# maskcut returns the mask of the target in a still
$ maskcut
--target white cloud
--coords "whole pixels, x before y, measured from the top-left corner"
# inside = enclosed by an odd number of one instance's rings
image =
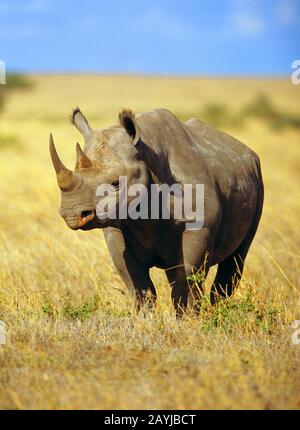
[[[33,12],[42,13],[47,12],[49,9],[49,5],[48,1],[44,0],[32,0],[28,2],[27,3],[27,9],[29,12]]]
[[[0,28],[0,40],[6,41],[17,40],[34,39],[38,36],[41,36],[43,32],[43,28],[32,23],[28,23],[23,25],[2,25]],[[6,42],[1,42],[4,43]]]
[[[0,13],[9,14],[20,13],[44,13],[48,12],[50,8],[50,4],[48,0],[32,0],[20,2],[13,2],[9,0],[2,0],[0,3]]]
[[[276,13],[277,15],[278,20],[281,24],[288,25],[293,24],[298,22],[299,18],[298,14],[297,13],[297,1],[295,0],[281,0],[278,5]]]
[[[183,37],[188,37],[192,38],[197,36],[198,31],[178,16],[176,16],[169,11],[164,10],[164,8],[160,6],[150,6],[145,9],[138,18],[137,23],[141,32],[145,30],[150,33],[156,32],[161,36],[170,39],[175,39],[179,40]]]
[[[6,19],[1,18],[2,22],[0,28],[0,37],[3,41],[16,40],[33,39],[43,34],[45,30],[42,24],[38,22],[38,20],[42,14],[46,14],[50,9],[50,4],[48,0],[31,0],[18,3],[7,0],[0,1],[0,14],[6,15]],[[14,18],[18,14],[25,18],[21,21]]]
[[[265,24],[264,20],[256,16],[252,16],[249,14],[239,14],[235,15],[233,20],[234,22],[235,28],[241,33],[245,35],[255,35],[259,34],[263,32],[265,28]]]

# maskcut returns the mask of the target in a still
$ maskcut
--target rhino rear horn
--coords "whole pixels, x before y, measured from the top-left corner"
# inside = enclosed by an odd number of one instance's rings
[[[76,153],[77,155],[76,168],[74,169],[78,170],[92,167],[92,162],[84,153],[81,148],[79,143],[77,143],[76,146]]]
[[[50,134],[49,141],[50,152],[52,160],[53,165],[56,172],[58,185],[60,189],[64,190],[68,190],[74,186],[77,180],[75,174],[71,170],[67,169],[61,161],[57,153],[54,143],[52,134]]]
[[[86,139],[88,138],[92,131],[86,118],[83,114],[78,107],[73,110],[71,117],[71,121],[84,137]]]

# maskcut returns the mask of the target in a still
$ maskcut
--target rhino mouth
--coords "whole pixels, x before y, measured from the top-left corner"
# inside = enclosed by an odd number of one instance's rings
[[[99,219],[97,215],[95,210],[88,210],[82,212],[79,220],[77,223],[75,230],[89,230],[99,228],[104,228],[110,225],[111,225],[109,218],[101,219]]]
[[[80,219],[78,224],[78,228],[83,228],[85,227],[95,219],[95,210],[86,210],[81,213]]]

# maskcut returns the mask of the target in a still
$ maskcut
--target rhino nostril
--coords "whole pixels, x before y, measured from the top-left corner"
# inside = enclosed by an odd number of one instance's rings
[[[85,210],[87,211],[82,211],[81,214],[81,218],[84,218],[88,216],[93,214],[95,212],[92,210]]]
[[[95,211],[93,210],[85,210],[87,211],[82,211],[80,215],[80,219],[78,221],[77,227],[80,228],[84,226],[90,222],[95,218]]]

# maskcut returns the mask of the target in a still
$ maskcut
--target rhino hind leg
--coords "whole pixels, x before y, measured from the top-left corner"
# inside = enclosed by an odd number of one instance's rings
[[[211,288],[210,297],[211,304],[217,303],[219,299],[230,298],[240,283],[244,267],[244,263],[250,247],[256,233],[262,212],[263,200],[263,188],[262,190],[257,207],[255,216],[252,225],[244,239],[235,252],[230,256],[219,264],[215,279]]]
[[[235,253],[220,263],[219,262],[217,273],[215,279],[211,288],[210,297],[211,304],[216,304],[220,299],[229,298],[233,294],[235,290],[238,286],[242,276],[244,265],[244,263],[247,253],[239,248]]]

